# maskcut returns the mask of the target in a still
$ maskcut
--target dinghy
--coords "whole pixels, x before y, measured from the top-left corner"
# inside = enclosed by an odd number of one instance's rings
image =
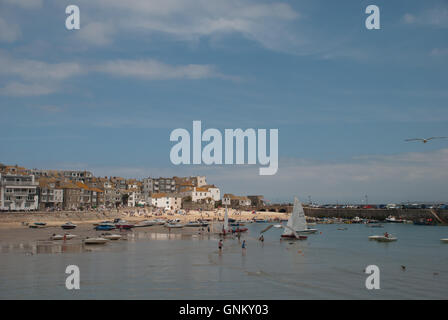
[[[103,234],[102,237],[109,240],[118,240],[122,238],[122,236],[117,234]]]
[[[57,235],[55,234],[51,236],[51,240],[63,240],[64,237],[61,235]]]
[[[98,238],[87,238],[83,240],[83,243],[86,244],[91,245],[100,244],[104,244],[108,242],[108,239],[107,239],[100,237]]]
[[[385,237],[387,236],[382,236],[377,238],[376,241],[381,242],[391,242],[399,240],[397,238],[390,235],[389,236]]]
[[[290,217],[289,218],[287,224],[283,233],[281,236],[282,239],[305,240],[307,239],[307,236],[299,235],[297,230],[304,230],[307,228],[306,221],[303,208],[300,202],[296,196],[294,202],[294,207]]]
[[[134,227],[138,228],[139,227],[147,227],[151,226],[156,225],[156,221],[152,220],[145,220],[143,221],[142,221],[135,225]]]
[[[166,223],[164,226],[168,228],[183,228],[184,226],[183,224],[177,223]]]
[[[78,236],[76,235],[70,234],[66,234],[64,235],[66,239],[66,240],[70,240]]]
[[[68,222],[62,225],[61,226],[62,229],[67,230],[74,229],[78,226],[70,222]]]

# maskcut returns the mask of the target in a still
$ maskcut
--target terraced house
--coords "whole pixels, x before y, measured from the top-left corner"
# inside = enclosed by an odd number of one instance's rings
[[[0,210],[5,211],[23,211],[38,210],[38,194],[37,192],[38,184],[35,180],[33,175],[5,174],[0,173]]]

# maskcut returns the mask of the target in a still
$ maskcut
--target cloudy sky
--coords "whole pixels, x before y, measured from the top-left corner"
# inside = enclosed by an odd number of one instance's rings
[[[448,136],[448,3],[443,0],[352,1],[181,0],[0,0],[0,162],[35,168],[88,169],[99,175],[117,175],[133,177],[206,174],[209,182],[222,186],[223,192],[242,194],[263,194],[271,201],[286,201],[297,195],[306,201],[310,195],[317,202],[360,202],[367,193],[370,202],[433,201],[448,201],[448,140],[440,140],[425,144],[404,142],[405,138],[440,136]],[[177,128],[192,129],[192,120],[201,120],[204,128],[279,128],[279,172],[273,176],[258,176],[258,166],[175,166],[170,163],[170,132]],[[65,7],[71,4],[79,5],[81,13],[81,30],[68,31],[65,27]],[[364,25],[366,6],[376,4],[381,9],[381,30],[367,30]]]

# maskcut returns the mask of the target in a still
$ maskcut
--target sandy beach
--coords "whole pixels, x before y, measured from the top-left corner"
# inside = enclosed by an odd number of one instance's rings
[[[78,236],[70,242],[76,242],[88,237],[94,237],[99,236],[105,231],[97,231],[93,229],[95,224],[102,221],[120,218],[135,224],[141,221],[151,219],[160,219],[171,220],[178,219],[183,223],[194,221],[201,219],[216,223],[224,219],[224,209],[217,209],[213,211],[197,211],[193,210],[180,214],[172,212],[150,212],[144,209],[123,209],[119,211],[115,210],[96,212],[97,211],[83,212],[47,212],[25,213],[4,213],[0,214],[0,244],[8,244],[25,242],[44,241],[48,241],[53,234],[59,234],[70,233]],[[239,221],[248,221],[254,219],[265,219],[271,221],[277,221],[288,218],[288,214],[271,212],[260,212],[242,211],[230,209],[228,211],[229,217]],[[167,233],[168,229],[163,226],[150,226],[152,227],[134,228],[135,232],[156,233]],[[194,234],[200,232],[200,228],[185,227],[187,228],[172,229],[168,232],[175,234]],[[64,230],[59,226],[69,221],[77,225],[76,229],[72,230]],[[34,229],[28,227],[36,222],[41,222],[46,223],[45,227]],[[113,230],[114,233],[126,235],[133,231],[125,231]]]

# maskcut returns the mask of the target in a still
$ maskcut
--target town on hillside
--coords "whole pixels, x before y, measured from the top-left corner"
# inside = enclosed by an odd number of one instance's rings
[[[230,194],[225,194],[221,197],[220,188],[213,184],[208,184],[205,176],[157,178],[129,179],[114,176],[104,177],[96,177],[90,171],[76,170],[49,170],[29,169],[16,165],[8,165],[0,164],[0,211],[55,211],[68,210],[72,211],[96,209],[105,209],[135,207],[152,207],[167,210],[193,209],[198,210],[210,210],[222,205],[227,205],[233,208],[246,208],[264,205],[263,196],[241,196]]]

